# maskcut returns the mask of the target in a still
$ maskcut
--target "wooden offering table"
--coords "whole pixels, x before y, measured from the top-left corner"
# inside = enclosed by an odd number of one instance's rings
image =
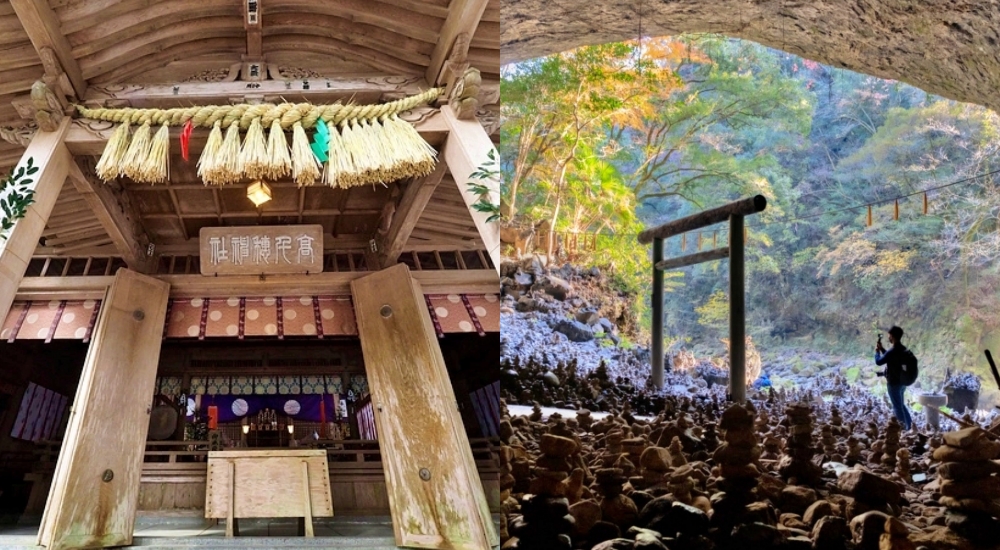
[[[208,453],[205,518],[226,519],[226,536],[231,537],[239,534],[235,522],[240,518],[299,517],[304,527],[304,536],[314,537],[312,517],[333,517],[333,511],[326,450],[276,449],[269,450],[212,451]]]

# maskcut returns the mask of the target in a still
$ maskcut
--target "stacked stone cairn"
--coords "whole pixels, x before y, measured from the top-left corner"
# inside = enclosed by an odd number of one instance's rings
[[[598,490],[602,499],[600,504],[603,520],[615,525],[623,532],[635,524],[638,514],[638,510],[634,501],[626,495],[622,494],[623,486],[628,479],[620,468],[603,468],[596,471]]]
[[[575,521],[569,510],[569,502],[567,496],[571,468],[568,458],[579,451],[579,445],[571,439],[546,433],[541,436],[540,447],[541,456],[536,460],[534,471],[535,476],[531,481],[529,494],[524,495],[520,503],[522,516],[511,521],[510,534],[518,539],[515,547],[520,550],[569,550],[573,544],[570,537]]]
[[[821,482],[822,469],[811,461],[816,452],[812,444],[813,420],[811,408],[807,404],[795,403],[786,408],[786,415],[789,426],[789,435],[785,444],[785,455],[780,459],[778,469],[780,475],[786,482],[809,486],[816,486]]]
[[[781,449],[781,440],[775,435],[768,434],[764,437],[763,448],[763,452],[761,456],[762,459],[771,460],[779,460]]]
[[[828,424],[823,424],[821,427],[821,441],[826,459],[830,461],[840,462],[836,447],[837,441],[833,434],[832,427]]]
[[[724,432],[724,443],[714,452],[713,459],[719,466],[720,479],[717,484],[718,488],[726,493],[719,499],[713,498],[713,523],[723,528],[735,525],[741,518],[747,505],[755,500],[754,490],[757,485],[760,473],[756,465],[761,453],[754,429],[753,416],[743,407],[734,403],[723,413],[719,426]]]
[[[849,466],[853,466],[863,460],[862,449],[860,440],[853,435],[848,437],[847,441],[848,451],[847,449],[846,464]]]
[[[897,462],[897,473],[902,480],[908,484],[911,480],[911,465],[910,460],[911,454],[909,450],[905,448],[901,448],[896,452]]]
[[[947,507],[946,525],[958,535],[978,544],[996,548],[1000,545],[1000,507],[1000,464],[994,461],[1000,454],[1000,443],[989,439],[986,432],[978,427],[971,427],[943,434],[944,444],[934,450],[933,459],[942,462],[939,466],[941,504]]]
[[[895,417],[891,417],[887,425],[884,443],[883,442],[881,463],[891,472],[895,468],[897,460],[896,454],[900,447],[900,440],[901,426]]]
[[[576,418],[577,422],[580,427],[585,430],[590,430],[593,423],[593,419],[591,415],[591,411],[584,409],[580,409],[577,411]]]
[[[854,468],[843,473],[838,478],[838,489],[854,499],[847,504],[846,517],[853,518],[867,512],[874,511],[891,515],[898,515],[901,510],[899,506],[901,501],[902,487],[896,483],[863,469],[859,465]]]

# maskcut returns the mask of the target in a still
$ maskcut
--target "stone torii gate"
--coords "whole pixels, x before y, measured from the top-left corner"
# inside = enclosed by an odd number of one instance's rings
[[[745,199],[670,222],[641,232],[637,237],[641,244],[653,244],[652,334],[652,380],[657,389],[662,389],[664,380],[663,319],[663,271],[721,259],[728,257],[730,262],[730,396],[733,401],[743,403],[746,397],[745,348],[745,304],[744,217],[763,211],[767,204],[766,198],[760,195]],[[729,246],[671,259],[664,260],[664,239],[723,222],[728,220],[730,235]]]

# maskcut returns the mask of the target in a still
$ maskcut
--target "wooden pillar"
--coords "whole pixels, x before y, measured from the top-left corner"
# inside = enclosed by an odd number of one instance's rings
[[[69,117],[64,117],[57,129],[51,132],[37,131],[14,171],[26,165],[29,158],[33,159],[33,165],[40,169],[33,175],[34,203],[27,208],[25,217],[16,222],[6,240],[0,240],[0,319],[6,318],[15,295],[65,181],[72,158],[63,141],[71,121]],[[6,197],[10,191],[4,191],[1,196]]]
[[[470,207],[470,213],[499,275],[500,257],[500,243],[499,224],[495,222],[487,222],[488,214],[472,210],[470,206],[480,198],[468,192],[467,184],[470,180],[470,175],[486,161],[488,152],[494,148],[492,141],[480,123],[475,120],[460,120],[449,105],[444,105],[441,109],[450,131],[443,156],[466,204]],[[499,193],[493,193],[489,199],[499,205]]]
[[[460,550],[484,550],[500,545],[464,427],[458,413],[456,399],[428,311],[420,284],[412,278],[405,263],[397,265],[353,281],[351,285],[365,365],[369,381],[397,546]]]
[[[664,253],[664,240],[660,238],[655,238],[652,245],[653,267],[652,302],[651,306],[652,312],[652,340],[651,345],[652,367],[651,379],[655,389],[662,389],[664,384],[664,360],[663,339],[664,317],[663,307],[664,303],[664,275],[658,264],[663,261]]]
[[[102,303],[73,404],[38,537],[38,543],[53,550],[129,545],[132,539],[142,464],[149,422],[150,398],[153,394],[170,284],[123,268],[119,270]]]
[[[732,400],[741,404],[745,402],[746,396],[746,382],[745,317],[745,290],[744,215],[731,215],[730,220],[730,241],[729,245],[730,259],[730,391]]]

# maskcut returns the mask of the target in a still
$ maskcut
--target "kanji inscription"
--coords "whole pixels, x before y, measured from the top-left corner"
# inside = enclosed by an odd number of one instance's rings
[[[206,275],[286,274],[297,273],[318,273],[323,271],[323,230],[321,225],[290,225],[286,226],[206,227],[200,230],[200,255],[201,274]]]

